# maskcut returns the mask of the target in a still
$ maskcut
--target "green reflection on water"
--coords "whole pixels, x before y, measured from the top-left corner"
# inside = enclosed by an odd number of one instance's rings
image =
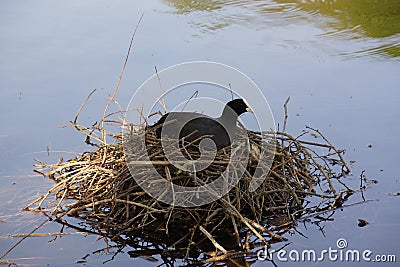
[[[223,6],[224,2],[225,1],[220,1],[206,0],[202,1],[186,0],[165,0],[165,1],[168,5],[172,6],[176,9],[178,14],[184,14],[189,13],[193,11],[207,11],[219,9]]]
[[[209,33],[235,23],[241,23],[258,27],[268,26],[266,27],[276,26],[285,27],[289,24],[295,23],[305,19],[327,32],[320,37],[327,36],[341,40],[359,40],[359,44],[347,43],[338,50],[347,50],[339,54],[350,57],[377,56],[381,58],[395,58],[400,57],[400,0],[266,0],[262,1],[250,0],[207,0],[203,1],[185,0],[163,0],[170,6],[174,7],[177,14],[186,14],[197,11],[205,13],[207,17],[201,21],[192,24],[197,27],[206,28]],[[232,11],[228,7],[239,7]]]
[[[390,37],[400,33],[400,0],[309,0],[275,0],[275,2],[285,4],[295,4],[298,8],[307,12],[317,12],[323,15],[334,18],[335,22],[331,23],[329,26],[336,30],[336,34],[348,31],[355,33],[354,39],[357,35],[376,39]],[[398,38],[392,40],[386,41],[382,44],[360,50],[346,54],[355,57],[367,55],[372,56],[392,57],[393,58],[400,57],[400,43]]]
[[[308,11],[317,11],[320,13],[337,19],[339,21],[334,25],[340,30],[352,28],[356,26],[360,26],[366,36],[377,38],[380,38],[394,35],[400,32],[400,0],[294,0],[274,0],[279,3],[295,3],[300,9]]]

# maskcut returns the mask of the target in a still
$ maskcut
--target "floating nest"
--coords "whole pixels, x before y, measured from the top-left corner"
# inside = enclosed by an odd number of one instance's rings
[[[73,228],[102,236],[105,240],[114,242],[121,252],[123,248],[130,247],[128,252],[131,257],[145,257],[152,260],[157,254],[168,265],[173,265],[178,259],[188,264],[206,264],[211,262],[229,260],[239,261],[254,256],[256,248],[285,240],[284,234],[295,226],[299,218],[338,208],[354,191],[350,190],[341,179],[349,170],[343,158],[344,151],[336,149],[318,130],[307,127],[301,135],[295,137],[285,132],[258,132],[246,131],[249,142],[249,156],[240,160],[244,166],[244,172],[225,195],[207,204],[199,206],[175,206],[167,204],[150,196],[132,176],[131,171],[142,177],[149,176],[149,163],[161,177],[178,185],[194,187],[212,182],[227,169],[232,150],[224,149],[218,151],[213,162],[205,169],[198,172],[183,171],[173,165],[164,154],[161,142],[156,136],[153,129],[140,125],[134,134],[145,133],[147,154],[150,160],[140,160],[140,156],[127,161],[127,156],[131,156],[140,145],[131,140],[129,154],[124,149],[121,134],[113,135],[112,143],[100,142],[93,144],[93,133],[98,130],[104,134],[103,129],[97,126],[92,129],[82,127],[73,123],[75,127],[86,135],[86,142],[95,146],[94,150],[67,161],[61,161],[53,165],[37,162],[35,171],[54,181],[55,185],[45,194],[28,205],[25,209],[43,212],[53,220]],[[256,190],[250,190],[253,177],[259,167],[260,156],[264,152],[271,160],[271,165],[268,172],[262,173],[262,182]],[[198,158],[196,150],[185,150],[194,158]],[[229,175],[235,175],[234,169]],[[276,148],[270,150],[272,144]],[[74,221],[71,217],[80,219]]]

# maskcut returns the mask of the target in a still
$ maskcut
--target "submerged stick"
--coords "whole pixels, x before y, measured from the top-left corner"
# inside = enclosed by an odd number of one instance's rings
[[[29,233],[24,236],[18,241],[2,255],[1,254],[0,259],[4,258],[6,256],[16,247],[21,243],[28,237],[39,229],[46,223],[50,220],[46,219],[41,224],[36,227]]]

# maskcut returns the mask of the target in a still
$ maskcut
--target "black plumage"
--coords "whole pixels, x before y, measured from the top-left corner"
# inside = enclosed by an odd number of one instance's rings
[[[192,112],[173,112],[163,115],[158,122],[150,127],[155,127],[156,134],[158,138],[161,138],[162,133],[171,138],[175,138],[184,139],[185,142],[191,142],[196,141],[193,145],[198,145],[203,136],[212,139],[218,149],[219,149],[229,146],[237,128],[237,120],[239,116],[246,112],[253,112],[243,99],[235,99],[226,104],[220,117],[214,118],[203,114]]]

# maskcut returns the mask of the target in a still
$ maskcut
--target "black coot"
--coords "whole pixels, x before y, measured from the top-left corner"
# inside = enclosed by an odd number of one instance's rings
[[[221,116],[217,118],[213,118],[203,114],[192,112],[174,112],[168,113],[162,116],[159,121],[150,127],[156,127],[156,133],[158,138],[161,138],[161,132],[163,131],[169,138],[175,138],[184,139],[185,142],[191,142],[199,139],[204,136],[213,140],[217,148],[220,149],[228,146],[232,143],[228,133],[234,134],[237,127],[237,120],[240,115],[246,112],[253,112],[243,99],[236,99],[227,103],[225,106]],[[199,144],[200,140],[194,143],[195,145]]]

